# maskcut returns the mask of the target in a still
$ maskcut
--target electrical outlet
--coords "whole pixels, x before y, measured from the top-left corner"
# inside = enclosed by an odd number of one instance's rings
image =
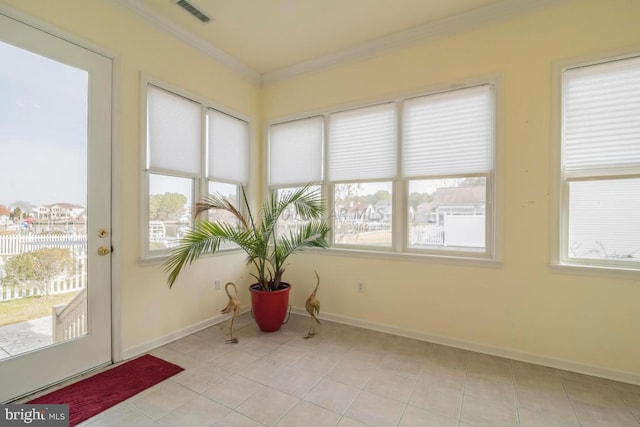
[[[359,282],[358,285],[358,292],[360,293],[364,293],[364,284],[361,282]]]
[[[215,279],[214,284],[215,290],[220,290],[221,288],[221,284],[220,279]]]

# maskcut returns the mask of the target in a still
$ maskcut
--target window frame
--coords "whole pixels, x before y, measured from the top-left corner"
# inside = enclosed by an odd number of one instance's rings
[[[404,252],[418,254],[423,254],[427,253],[434,256],[451,257],[475,258],[488,259],[495,259],[495,244],[496,236],[495,217],[496,213],[494,208],[495,204],[495,166],[493,173],[453,175],[445,175],[434,177],[422,177],[404,178],[404,196],[407,204],[405,207],[405,217],[403,234],[404,238]],[[481,252],[461,249],[457,250],[422,249],[410,247],[409,243],[409,212],[408,205],[410,186],[410,181],[416,181],[434,179],[460,179],[462,178],[485,178],[485,250]]]
[[[341,243],[336,243],[335,238],[334,225],[333,221],[331,222],[330,243],[332,249],[352,251],[392,252],[398,252],[398,245],[401,240],[397,236],[396,230],[399,226],[396,219],[397,209],[396,205],[397,201],[396,184],[395,179],[368,179],[370,180],[348,181],[326,181],[325,184],[328,188],[328,192],[332,198],[327,199],[329,208],[332,213],[331,217],[334,218],[336,209],[335,202],[335,189],[337,185],[352,184],[364,184],[391,183],[391,203],[392,209],[391,232],[391,243],[387,246]]]
[[[298,115],[265,122],[264,127],[268,152],[270,127],[274,125],[321,116],[324,122],[322,170],[324,171],[322,181],[312,183],[321,186],[323,194],[327,200],[329,213],[335,210],[335,185],[343,182],[330,182],[328,172],[328,158],[329,116],[336,113],[394,102],[396,111],[396,141],[397,165],[395,177],[390,179],[392,191],[392,242],[390,247],[336,244],[333,229],[329,236],[331,246],[327,249],[316,253],[337,254],[345,256],[357,256],[393,258],[421,261],[429,260],[439,263],[472,264],[490,266],[502,266],[502,234],[500,212],[501,202],[501,164],[500,159],[501,131],[500,126],[502,89],[501,78],[497,75],[445,86],[434,87],[421,92],[413,92],[396,97],[379,99],[368,103],[356,104]],[[403,123],[402,112],[403,102],[420,97],[483,85],[492,86],[492,120],[493,130],[490,151],[492,166],[486,177],[486,188],[485,247],[483,252],[450,250],[417,249],[409,247],[408,236],[409,225],[408,220],[409,181],[421,179],[413,177],[409,179],[402,176],[402,133]],[[272,186],[269,181],[270,158],[266,156],[264,160],[264,188],[267,193],[292,186]],[[356,181],[360,183],[384,181],[382,179]],[[465,177],[477,174],[466,174]]]
[[[141,262],[159,262],[165,260],[169,255],[170,249],[150,250],[149,245],[149,205],[150,175],[158,175],[191,179],[193,183],[191,197],[194,205],[208,194],[209,183],[214,182],[236,185],[239,198],[243,187],[247,194],[251,176],[250,164],[251,152],[251,146],[252,122],[244,115],[221,106],[204,98],[162,81],[143,75],[141,79],[140,94],[141,103],[140,110],[140,117],[144,120],[141,129],[141,179],[140,240]],[[149,163],[148,122],[148,86],[154,86],[159,89],[199,104],[200,110],[200,172],[192,174],[169,169],[151,167]],[[210,179],[208,172],[208,110],[213,110],[247,123],[247,149],[246,158],[248,174],[246,185],[239,182],[221,179]],[[239,249],[233,245],[221,245],[217,253],[233,252]],[[239,208],[243,210],[242,204]],[[202,212],[201,216],[207,214]]]
[[[550,269],[562,272],[581,274],[614,276],[623,278],[636,277],[640,274],[640,262],[635,265],[623,261],[570,257],[568,253],[569,245],[570,186],[572,182],[597,181],[620,179],[640,178],[640,172],[633,173],[624,167],[596,167],[578,172],[569,177],[565,175],[564,167],[564,73],[569,70],[594,66],[622,60],[640,58],[640,51],[634,50],[577,59],[555,63],[553,67],[553,76],[552,89],[554,98],[552,108],[552,127],[554,134],[552,149],[552,173],[551,210]]]
[[[391,99],[363,105],[325,112],[325,127],[324,144],[325,148],[323,156],[323,160],[325,173],[323,183],[327,188],[327,193],[331,196],[327,200],[329,210],[332,214],[331,229],[329,236],[330,248],[349,251],[397,252],[401,241],[398,237],[399,224],[395,217],[398,213],[397,200],[397,187],[396,182],[400,176],[401,123],[401,100]],[[341,179],[331,180],[330,173],[330,149],[329,145],[331,116],[335,115],[348,114],[360,110],[383,110],[387,105],[393,113],[394,118],[393,129],[395,163],[394,167],[394,177],[382,177],[355,179]],[[341,243],[336,242],[336,238],[334,218],[336,213],[335,199],[336,193],[336,185],[385,183],[391,183],[391,202],[392,210],[391,233],[391,243],[387,246]]]

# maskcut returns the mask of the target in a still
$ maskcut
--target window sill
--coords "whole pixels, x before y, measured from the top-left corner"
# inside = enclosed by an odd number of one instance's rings
[[[618,278],[623,279],[640,279],[640,269],[608,266],[587,265],[571,263],[552,263],[548,266],[552,272],[567,274],[594,276],[601,276]]]
[[[438,264],[448,264],[466,266],[475,266],[497,268],[504,266],[501,260],[485,258],[461,257],[441,255],[390,252],[336,248],[323,249],[311,249],[306,252],[319,255],[349,257],[377,259],[382,259],[394,261],[424,262]]]
[[[169,255],[168,253],[163,253],[156,255],[149,255],[145,257],[141,257],[138,259],[138,263],[143,266],[152,265],[159,265],[164,263],[168,259]],[[205,254],[200,257],[200,259],[204,259],[213,257],[237,254],[243,251],[239,248],[230,248],[228,249],[219,249],[215,255],[209,254]]]

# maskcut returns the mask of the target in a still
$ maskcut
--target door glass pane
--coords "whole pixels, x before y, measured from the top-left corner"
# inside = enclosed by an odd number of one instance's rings
[[[49,59],[0,41],[0,154],[0,245],[0,359],[14,356],[62,341],[85,335],[87,330],[87,303],[86,296],[87,274],[87,138],[88,72]]]
[[[482,177],[421,180],[414,180],[409,182],[408,231],[408,244],[410,248],[419,249],[466,251],[483,251],[485,247],[486,213],[486,178]]]

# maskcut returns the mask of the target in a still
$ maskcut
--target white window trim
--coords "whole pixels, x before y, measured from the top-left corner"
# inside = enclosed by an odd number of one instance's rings
[[[550,228],[549,251],[550,255],[549,266],[551,271],[559,273],[593,276],[602,276],[626,279],[637,279],[640,275],[640,267],[631,266],[627,263],[612,261],[590,260],[583,260],[567,257],[568,241],[568,192],[567,187],[570,181],[564,180],[562,172],[562,153],[563,73],[569,69],[583,67],[640,56],[640,50],[624,50],[557,62],[553,64],[551,120],[552,137],[551,149]],[[600,176],[605,177],[609,176],[606,171],[601,171]]]
[[[206,174],[206,144],[207,124],[206,117],[208,107],[247,122],[249,129],[249,155],[247,160],[250,168],[251,156],[252,122],[247,116],[170,84],[142,73],[140,85],[140,115],[141,119],[140,134],[140,188],[141,194],[140,201],[140,216],[139,220],[140,228],[140,254],[139,262],[143,264],[157,264],[163,262],[169,255],[169,250],[149,251],[149,231],[148,226],[149,208],[149,174],[164,174],[177,177],[190,178],[194,179],[194,185],[192,199],[194,204],[201,199],[208,187],[209,180]],[[197,176],[154,168],[147,170],[147,158],[148,154],[147,139],[147,85],[152,85],[200,104],[201,108],[201,174]],[[221,246],[215,254],[235,253],[241,250],[235,247],[225,247]],[[249,193],[247,185],[244,190]],[[226,182],[220,179],[215,182]],[[251,182],[251,175],[247,181]]]
[[[343,245],[335,245],[323,250],[310,248],[310,253],[332,255],[390,259],[396,259],[406,261],[429,262],[469,266],[499,267],[503,265],[503,222],[502,218],[503,204],[502,164],[503,116],[503,87],[501,75],[489,75],[478,78],[447,85],[436,85],[417,92],[405,92],[396,96],[377,99],[368,102],[347,104],[328,109],[310,111],[266,121],[263,125],[267,152],[269,148],[268,138],[270,126],[277,124],[319,116],[324,117],[325,135],[328,135],[328,120],[329,114],[392,102],[396,103],[398,111],[398,122],[397,131],[400,138],[402,114],[401,102],[405,100],[463,88],[489,84],[493,86],[494,117],[493,164],[492,173],[488,173],[487,186],[487,194],[488,198],[486,208],[487,215],[486,244],[484,253],[469,252],[422,250],[408,249],[406,239],[407,227],[405,203],[407,199],[408,184],[406,179],[400,177],[400,168],[401,156],[397,157],[398,165],[397,176],[392,180],[393,186],[392,203],[396,212],[392,225],[393,241],[390,248]],[[323,158],[323,173],[324,179],[322,183],[313,183],[321,185],[323,195],[328,202],[328,209],[333,209],[332,196],[332,183],[327,182],[328,164]],[[269,155],[263,157],[263,190],[266,195],[280,188],[269,184]],[[326,155],[328,138],[324,138],[323,156]],[[333,242],[333,230],[328,236]],[[401,150],[401,142],[399,138],[398,150]]]

